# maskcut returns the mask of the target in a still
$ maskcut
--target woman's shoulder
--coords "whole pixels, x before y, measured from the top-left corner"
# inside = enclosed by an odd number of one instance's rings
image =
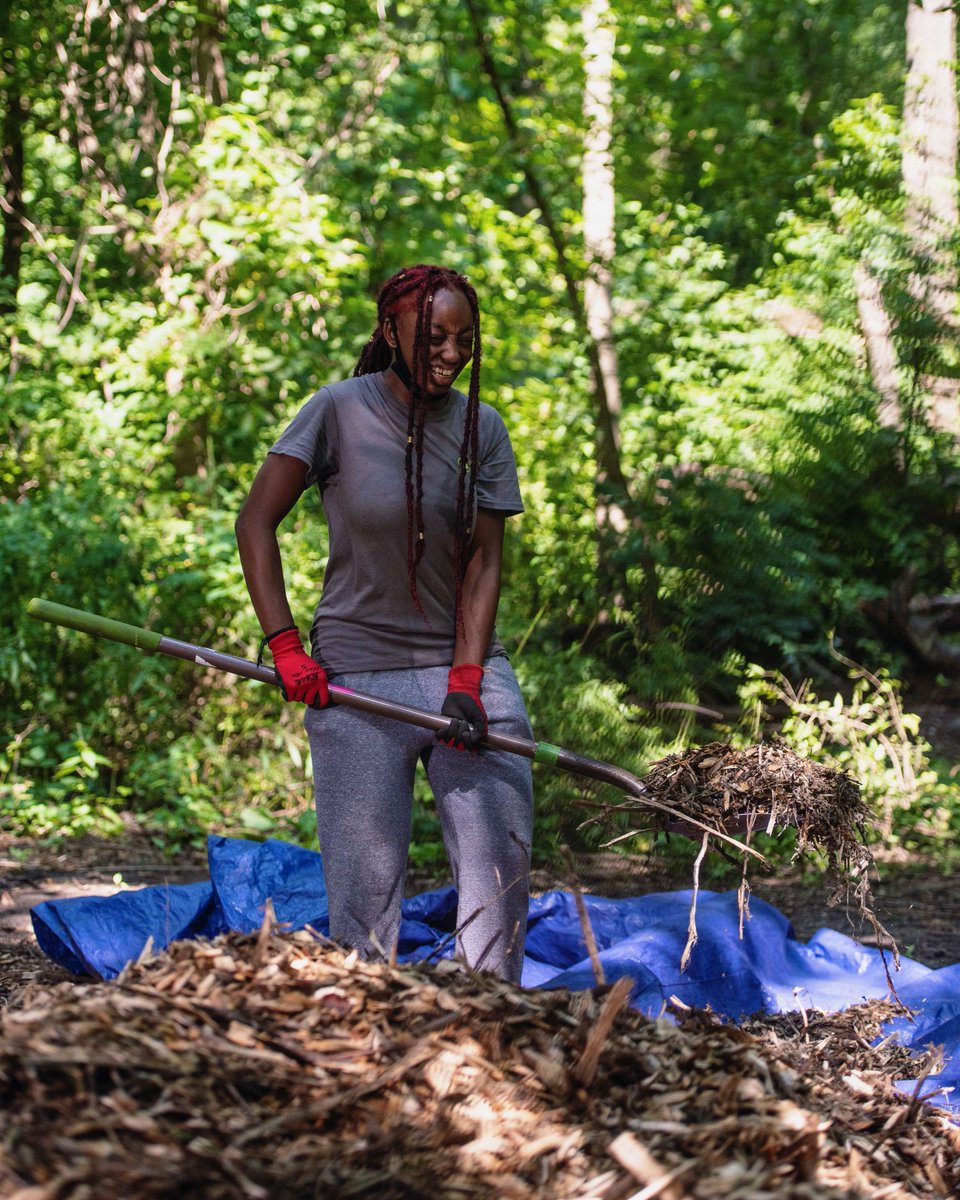
[[[305,402],[300,409],[302,413],[311,415],[316,419],[326,420],[331,414],[336,415],[346,405],[355,403],[359,399],[369,399],[369,385],[363,381],[363,377],[350,377],[322,384]]]
[[[341,399],[345,397],[352,397],[365,391],[367,386],[367,380],[365,376],[350,376],[345,378],[326,383],[318,391],[326,393],[331,399]]]
[[[479,405],[479,433],[481,438],[487,438],[493,441],[504,439],[509,440],[509,434],[503,417],[495,407],[485,402],[481,401]]]
[[[347,377],[347,378],[325,383],[316,390],[308,402],[319,405],[334,406],[364,393],[365,389],[361,377]]]

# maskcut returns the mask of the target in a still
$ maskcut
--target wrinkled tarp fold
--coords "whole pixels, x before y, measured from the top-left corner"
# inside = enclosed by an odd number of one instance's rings
[[[696,911],[697,941],[685,972],[678,968],[687,937],[691,892],[682,890],[629,899],[584,898],[607,983],[626,975],[634,981],[631,1004],[649,1016],[658,1016],[672,998],[734,1021],[750,1014],[808,1010],[836,1011],[865,1000],[889,997],[890,958],[840,933],[822,928],[805,944],[796,939],[788,919],[770,904],[753,898],[741,937],[737,893],[700,891]],[[216,836],[208,839],[209,882],[126,890],[109,897],[88,897],[42,902],[31,911],[38,944],[51,959],[74,973],[112,979],[148,945],[155,951],[178,939],[215,936],[226,931],[253,932],[261,927],[268,898],[278,923],[289,930],[310,927],[325,935],[330,927],[320,854],[274,839],[259,843]],[[947,1087],[958,1090],[933,1097],[935,1102],[960,1114],[960,964],[935,970],[905,958],[893,977],[899,999],[914,1013],[884,1027],[913,1049],[935,1044],[944,1046],[944,1071],[923,1081],[923,1096]],[[595,981],[573,895],[555,890],[530,900],[522,984],[529,987],[590,988]],[[397,957],[404,962],[452,956],[454,948],[457,893],[450,887],[416,895],[404,902]],[[903,1080],[898,1086],[912,1093],[916,1082]]]

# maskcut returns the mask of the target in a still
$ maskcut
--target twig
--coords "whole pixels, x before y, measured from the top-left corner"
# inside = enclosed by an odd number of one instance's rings
[[[700,882],[700,868],[707,851],[709,842],[709,833],[704,833],[701,847],[693,866],[693,888],[688,923],[688,938],[680,962],[680,972],[684,972],[689,963],[692,951],[697,942],[696,911]]]
[[[616,1017],[626,1005],[632,992],[634,981],[629,975],[625,975],[616,981],[605,998],[602,1008],[587,1037],[583,1052],[574,1067],[572,1073],[575,1079],[585,1086],[589,1086],[595,1078],[602,1050]]]
[[[422,961],[429,962],[435,955],[439,955],[451,941],[459,937],[465,929],[494,903],[526,876],[526,871],[524,871],[503,888],[485,904],[478,907],[455,929],[437,944]]]
[[[684,827],[691,827],[724,841],[746,854],[750,855],[766,865],[765,856],[736,838],[697,819],[667,804],[653,799],[645,789],[637,792],[630,791],[626,793],[643,805],[673,817]]]
[[[584,901],[580,882],[569,846],[562,845],[561,852],[568,869],[570,883],[578,913],[583,936],[587,949],[597,986],[603,986],[605,982],[604,971],[599,958],[598,949],[591,922]]]
[[[672,710],[676,710],[695,713],[696,714],[709,716],[718,720],[723,719],[723,713],[717,710],[705,707],[701,705],[692,703],[675,701],[664,701],[655,703],[656,711]]]
[[[744,920],[750,916],[749,907],[750,886],[747,877],[747,861],[745,857],[742,861],[741,880],[737,891],[738,911],[738,936],[742,942],[744,934]],[[746,835],[747,844],[749,844],[753,829],[753,814],[751,814]]]
[[[276,922],[275,908],[271,897],[267,897],[264,904],[264,913],[254,950],[253,961],[259,965],[265,957]]]
[[[69,287],[69,292],[56,328],[58,333],[62,332],[69,323],[78,302],[84,298],[80,285],[86,256],[87,232],[83,231],[75,244],[73,259],[74,265]],[[58,295],[64,291],[64,284],[58,290]]]

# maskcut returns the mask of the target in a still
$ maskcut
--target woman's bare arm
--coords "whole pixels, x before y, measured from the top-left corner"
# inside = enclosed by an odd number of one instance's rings
[[[282,454],[269,454],[260,469],[236,520],[235,529],[243,574],[254,609],[265,634],[296,624],[287,598],[277,535],[277,529],[306,488],[306,464],[296,457]]]
[[[462,589],[463,630],[457,632],[453,666],[469,663],[482,664],[492,636],[500,594],[502,553],[505,523],[505,514],[491,510],[478,509],[476,529],[471,546]]]

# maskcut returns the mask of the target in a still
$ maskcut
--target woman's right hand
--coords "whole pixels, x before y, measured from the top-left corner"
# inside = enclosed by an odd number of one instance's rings
[[[305,653],[297,627],[290,627],[276,632],[265,639],[272,652],[276,672],[280,678],[282,694],[286,700],[303,702],[315,708],[323,708],[329,704],[329,692],[326,672],[316,661]]]

